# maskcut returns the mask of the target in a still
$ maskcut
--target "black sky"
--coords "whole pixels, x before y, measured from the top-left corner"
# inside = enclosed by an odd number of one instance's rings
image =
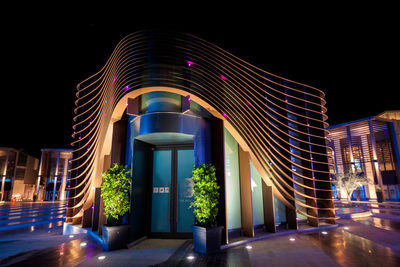
[[[224,7],[195,9],[190,12],[179,10],[172,12],[165,10],[136,9],[119,16],[94,16],[70,13],[66,16],[50,16],[51,12],[14,17],[2,23],[2,64],[6,69],[2,77],[0,110],[2,125],[0,133],[0,146],[22,148],[34,155],[40,156],[40,148],[69,148],[74,104],[74,96],[76,84],[99,70],[105,62],[120,39],[131,32],[144,29],[172,29],[197,35],[217,45],[252,64],[272,73],[319,88],[326,93],[329,121],[331,125],[375,115],[386,110],[400,109],[397,78],[399,41],[397,28],[390,7],[324,7],[317,11],[305,8],[305,11],[284,8],[272,9],[255,6],[247,6],[230,13]]]

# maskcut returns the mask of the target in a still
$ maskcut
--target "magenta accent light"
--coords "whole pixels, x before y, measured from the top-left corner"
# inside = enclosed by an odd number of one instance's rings
[[[223,117],[226,117],[224,118],[228,119],[228,116],[224,113],[222,113]]]
[[[190,67],[195,64],[191,61],[187,61],[188,66]]]
[[[113,79],[113,83],[115,83],[116,79],[116,75]]]
[[[130,89],[130,86],[128,84],[124,89],[124,91],[126,91]]]
[[[222,80],[226,81],[227,79],[225,76],[221,74],[220,77]]]

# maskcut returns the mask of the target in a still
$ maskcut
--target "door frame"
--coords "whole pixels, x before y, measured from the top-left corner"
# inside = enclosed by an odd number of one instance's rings
[[[194,144],[176,144],[172,145],[151,145],[151,161],[149,165],[150,171],[150,179],[148,191],[149,193],[149,198],[150,208],[148,211],[149,224],[147,236],[151,238],[173,238],[180,239],[178,238],[188,239],[193,237],[192,232],[187,233],[181,232],[177,232],[177,220],[178,212],[177,207],[178,203],[177,172],[178,167],[177,154],[177,150],[194,150]],[[153,171],[153,157],[154,159],[153,151],[157,150],[171,150],[171,177],[170,200],[170,210],[171,210],[169,218],[170,222],[170,232],[151,232],[152,212]]]

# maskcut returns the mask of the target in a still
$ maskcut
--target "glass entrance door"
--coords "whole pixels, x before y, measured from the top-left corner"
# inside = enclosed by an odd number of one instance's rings
[[[193,169],[194,161],[194,150],[190,149],[186,150],[177,150],[177,215],[177,219],[176,232],[192,232],[191,226],[194,224],[194,220],[193,209],[190,209],[189,206],[193,199],[193,182],[191,178]]]
[[[192,233],[191,227],[194,223],[193,209],[188,209],[193,198],[193,192],[192,194],[193,185],[191,177],[194,163],[194,150],[189,148],[175,148],[156,148],[153,152],[152,198],[151,227],[151,232],[169,236],[174,236],[185,233]]]
[[[152,199],[151,232],[167,233],[171,231],[171,224],[170,220],[171,216],[171,196],[170,196],[172,169],[172,150],[155,150],[153,153],[153,168]]]

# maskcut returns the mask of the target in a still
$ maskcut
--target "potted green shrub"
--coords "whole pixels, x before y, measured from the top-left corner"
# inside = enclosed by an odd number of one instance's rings
[[[222,226],[217,226],[218,203],[219,197],[219,188],[215,173],[215,167],[211,164],[204,164],[193,169],[193,191],[194,199],[190,206],[193,210],[195,218],[195,225],[192,227],[193,231],[193,238],[195,251],[205,254],[216,252],[220,250]]]
[[[113,250],[125,248],[127,243],[127,239],[129,232],[129,225],[122,225],[122,217],[129,211],[130,205],[130,199],[129,192],[131,181],[130,172],[126,170],[126,167],[118,164],[113,164],[115,165],[102,174],[103,183],[101,187],[101,197],[103,198],[104,206],[104,213],[107,219],[107,224],[102,226],[103,249],[107,250]]]

